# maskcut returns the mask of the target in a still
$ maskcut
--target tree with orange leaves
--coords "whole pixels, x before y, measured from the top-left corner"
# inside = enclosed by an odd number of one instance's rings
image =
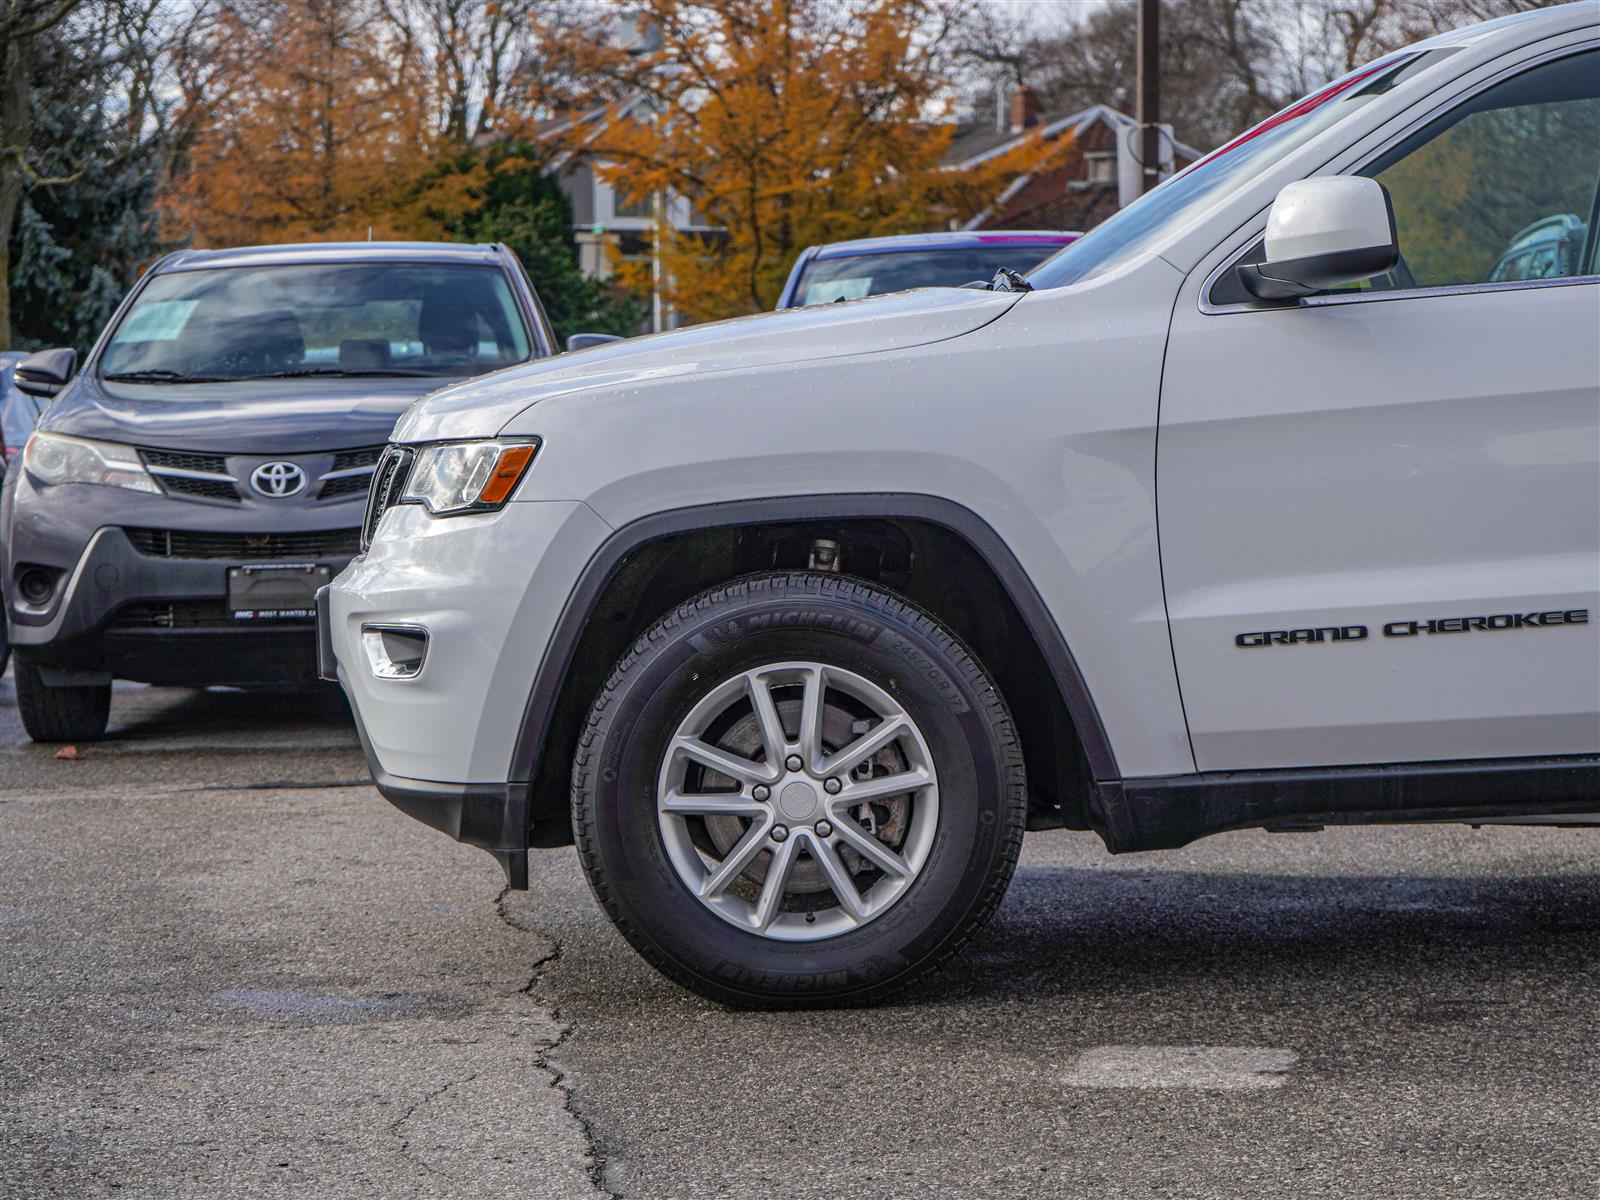
[[[217,23],[214,45],[225,81],[176,172],[167,203],[171,225],[210,246],[272,241],[442,237],[448,225],[473,207],[483,168],[455,165],[436,125],[438,76],[427,68],[427,54],[403,28],[385,22],[375,0],[232,0]]]
[[[692,204],[698,222],[724,230],[721,238],[670,240],[664,221],[660,226],[666,297],[688,321],[710,319],[771,308],[796,254],[808,244],[869,235],[930,230],[981,209],[1013,178],[1064,147],[1032,142],[971,172],[953,172],[940,164],[952,131],[938,117],[947,88],[936,25],[945,8],[930,0],[651,0],[643,6],[634,47],[621,38],[573,46],[573,72],[628,98],[611,106],[606,120],[572,123],[569,148],[591,155],[601,176],[634,201],[657,194],[678,196]]]

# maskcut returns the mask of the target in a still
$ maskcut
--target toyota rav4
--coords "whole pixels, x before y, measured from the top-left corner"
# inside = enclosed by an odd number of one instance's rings
[[[316,685],[313,594],[356,553],[363,498],[396,419],[415,398],[445,383],[554,352],[549,325],[519,263],[505,246],[355,243],[176,252],[144,274],[77,373],[73,349],[46,350],[16,365],[17,387],[52,400],[0,493],[0,573],[16,655],[17,704],[29,736],[42,741],[94,739],[106,729],[113,677],[168,685]]]
[[[670,977],[730,1004],[852,1003],[888,993],[956,952],[1001,899],[1027,827],[1093,829],[1114,852],[1171,847],[1220,830],[1395,821],[1600,823],[1600,651],[1592,618],[1600,576],[1600,220],[1600,4],[1586,0],[1431,39],[1345,76],[1217,150],[1022,277],[1002,271],[988,290],[936,289],[768,314],[598,349],[445,389],[410,409],[377,469],[359,556],[320,597],[324,663],[350,693],[379,788],[403,810],[497,856],[514,886],[525,886],[529,848],[574,840],[594,894],[629,942]],[[1585,230],[1577,250],[1530,277],[1497,278],[1496,266],[1538,220],[1573,214]]]

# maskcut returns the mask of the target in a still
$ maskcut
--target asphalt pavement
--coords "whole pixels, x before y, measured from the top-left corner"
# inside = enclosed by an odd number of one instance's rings
[[[593,906],[571,850],[535,851],[530,893],[505,893],[494,862],[394,812],[370,787],[339,699],[118,687],[112,737],[68,757],[25,742],[9,676],[0,681],[0,1197],[961,1197],[1600,1197],[1600,831],[1448,827],[1228,834],[1173,853],[1111,858],[1091,834],[1030,834],[1011,893],[987,931],[954,966],[888,1008],[755,1015],[728,1011],[674,988],[638,961]]]

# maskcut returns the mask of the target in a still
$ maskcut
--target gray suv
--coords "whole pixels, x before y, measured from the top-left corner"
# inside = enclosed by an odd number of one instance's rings
[[[113,678],[186,686],[310,685],[316,677],[313,594],[354,556],[371,475],[397,417],[415,398],[457,380],[552,354],[555,340],[538,298],[515,256],[501,245],[357,243],[178,252],[158,262],[130,293],[78,371],[73,350],[46,350],[16,365],[16,384],[31,395],[54,397],[0,493],[0,576],[16,658],[16,687],[23,724],[35,741],[90,740],[104,734]]]

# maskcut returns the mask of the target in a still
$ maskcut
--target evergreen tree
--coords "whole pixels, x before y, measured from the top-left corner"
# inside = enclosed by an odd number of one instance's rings
[[[553,174],[541,168],[532,158],[519,156],[513,147],[495,149],[487,154],[489,174],[481,204],[453,227],[453,235],[463,241],[505,243],[518,255],[535,285],[560,342],[575,332],[594,332],[626,335],[636,332],[647,314],[643,300],[612,282],[588,277],[580,270],[571,204]]]
[[[9,237],[10,261],[9,286],[12,343],[20,350],[69,345],[86,352],[140,272],[163,251],[156,210],[158,159],[113,110],[111,76],[116,63],[102,42],[64,24],[34,39],[30,49],[32,163],[35,175],[57,181],[26,190]]]

